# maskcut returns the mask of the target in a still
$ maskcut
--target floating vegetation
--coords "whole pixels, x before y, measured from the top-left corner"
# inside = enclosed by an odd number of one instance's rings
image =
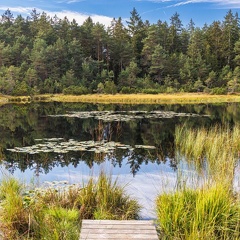
[[[124,122],[139,119],[151,119],[156,118],[154,119],[164,118],[185,117],[197,117],[201,115],[190,113],[178,113],[171,111],[149,111],[151,112],[145,111],[90,111],[86,112],[82,111],[83,112],[69,112],[68,114],[56,115],[48,115],[51,117],[67,117],[84,119],[91,118],[104,121],[105,122],[122,121]]]
[[[60,154],[64,154],[73,151],[77,151],[81,152],[86,151],[98,153],[113,153],[117,148],[122,149],[126,149],[133,152],[134,148],[152,149],[157,148],[155,146],[141,145],[136,145],[133,147],[129,145],[118,142],[110,141],[109,142],[102,140],[104,141],[78,141],[71,139],[67,141],[63,141],[63,138],[53,138],[49,139],[45,138],[41,140],[42,142],[31,146],[21,147],[17,147],[10,149],[6,149],[9,151],[16,153],[27,153],[33,155],[33,154],[42,153],[47,153],[51,152]],[[40,142],[40,138],[35,141]]]

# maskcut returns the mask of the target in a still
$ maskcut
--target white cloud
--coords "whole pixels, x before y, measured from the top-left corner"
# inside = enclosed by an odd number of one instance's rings
[[[106,26],[110,26],[112,19],[112,18],[107,16],[101,15],[92,14],[82,13],[74,11],[69,11],[65,10],[59,11],[51,11],[35,8],[38,13],[40,13],[44,12],[51,17],[55,16],[56,14],[59,18],[64,19],[62,18],[67,17],[71,22],[74,18],[75,19],[77,23],[81,25],[86,19],[90,16],[95,23],[98,22]],[[20,14],[24,16],[26,16],[30,15],[30,14],[34,8],[35,7],[25,7],[27,8],[21,7],[16,7],[0,6],[0,10],[2,10],[4,11],[8,9],[9,8],[11,12],[15,15],[16,14]]]
[[[178,6],[190,4],[199,3],[212,3],[219,6],[220,4],[220,6],[224,6],[228,8],[230,7],[235,8],[240,8],[240,1],[238,0],[184,0],[172,5],[173,6]],[[175,1],[174,1],[172,2],[177,2]]]
[[[65,3],[69,4],[73,3],[82,2],[86,0],[60,0],[56,2],[59,3]]]
[[[175,7],[183,5],[198,3],[212,3],[218,6],[220,6],[228,8],[240,8],[240,1],[238,0],[134,0],[137,1],[145,1],[157,3],[164,3],[168,2],[173,4],[168,6],[169,7]]]

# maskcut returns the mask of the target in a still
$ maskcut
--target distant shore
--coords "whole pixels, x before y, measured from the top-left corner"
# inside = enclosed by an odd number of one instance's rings
[[[178,93],[174,94],[118,94],[114,95],[106,94],[98,94],[76,95],[50,94],[45,94],[30,96],[0,96],[0,104],[12,103],[13,102],[19,103],[34,102],[72,102],[99,103],[108,104],[112,103],[121,104],[177,104],[212,103],[235,102],[240,102],[240,94],[228,95],[213,95],[201,93]]]

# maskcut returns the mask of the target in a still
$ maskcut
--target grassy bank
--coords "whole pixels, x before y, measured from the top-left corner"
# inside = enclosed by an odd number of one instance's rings
[[[38,95],[30,97],[26,96],[27,97],[7,97],[8,101],[12,102],[16,102],[23,103],[30,101],[45,101],[49,102],[53,101],[62,102],[74,102],[97,103],[102,103],[106,104],[110,103],[127,104],[176,104],[180,103],[184,104],[193,103],[210,103],[233,102],[240,102],[240,95],[212,95],[200,93],[181,93],[176,94],[119,94],[113,95],[101,94],[79,95],[80,96],[57,94],[52,94]]]
[[[185,182],[176,192],[170,193],[165,193],[158,196],[156,203],[160,231],[163,239],[240,239],[240,198],[239,193],[234,193],[233,186],[234,170],[238,161],[240,148],[239,140],[240,136],[240,126],[235,126],[232,130],[228,127],[222,127],[216,126],[210,129],[201,128],[196,130],[191,128],[181,127],[176,127],[176,148],[181,159],[184,156],[189,165],[195,165],[200,177],[199,185],[196,190],[186,187]]]
[[[101,173],[97,181],[92,178],[85,184],[81,186],[73,185],[62,188],[54,186],[43,189],[39,189],[27,190],[27,187],[15,179],[10,178],[2,181],[0,185],[0,198],[1,202],[0,215],[0,227],[4,234],[6,239],[33,239],[70,240],[79,239],[81,219],[139,219],[140,206],[136,200],[130,198],[125,192],[124,188],[119,186],[116,181],[112,181],[111,177],[106,176],[105,174]]]

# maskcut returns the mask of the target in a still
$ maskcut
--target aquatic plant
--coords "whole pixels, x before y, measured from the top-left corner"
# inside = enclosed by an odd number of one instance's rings
[[[156,201],[156,205],[158,220],[158,224],[162,239],[240,239],[240,202],[239,195],[234,192],[233,186],[234,170],[238,161],[240,127],[235,125],[232,129],[228,126],[221,127],[215,126],[209,129],[203,128],[195,129],[184,127],[176,127],[176,136],[175,141],[177,152],[181,157],[186,155],[186,160],[189,165],[195,165],[199,175],[200,182],[197,182],[194,189],[187,186],[181,173],[177,182],[181,182],[175,192],[159,194]]]
[[[240,126],[236,125],[232,129],[228,126],[215,126],[209,129],[204,128],[194,129],[185,127],[177,126],[175,134],[176,135],[175,142],[177,151],[179,151],[180,159],[182,156],[186,156],[186,159],[189,164],[195,164],[200,173],[204,169],[207,177],[217,180],[223,180],[229,183],[231,187],[234,171],[236,165],[238,161],[240,149],[239,139],[240,135]]]

